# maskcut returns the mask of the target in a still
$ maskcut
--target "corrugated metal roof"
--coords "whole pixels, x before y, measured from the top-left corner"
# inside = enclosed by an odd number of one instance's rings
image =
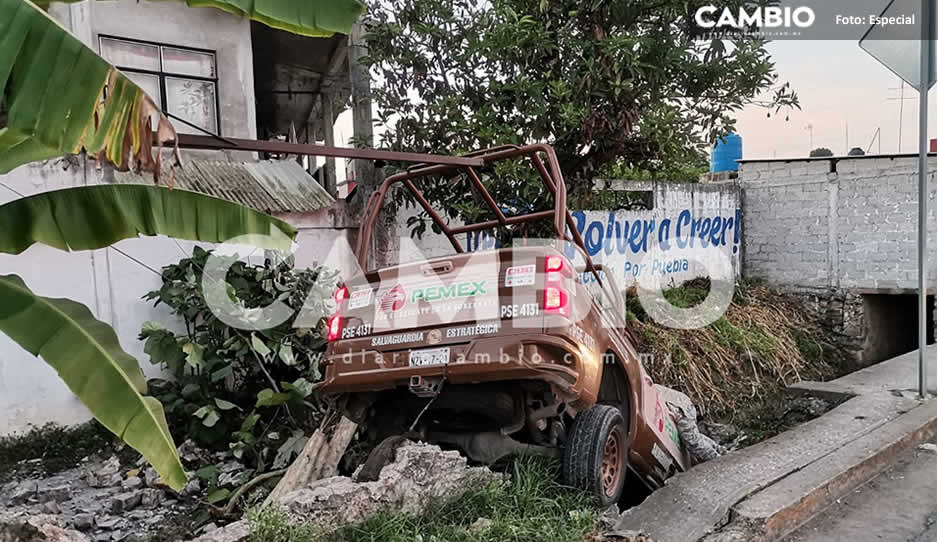
[[[245,163],[245,167],[265,191],[279,203],[282,208],[294,211],[304,210],[311,211],[330,206],[335,202],[334,198],[294,160],[286,160]]]
[[[294,160],[278,160],[251,162],[235,162],[187,160],[182,168],[176,168],[174,175],[174,186],[233,201],[263,212],[309,212],[333,205],[335,199]],[[115,172],[115,182],[122,184],[152,184],[152,174],[139,175],[132,172]]]

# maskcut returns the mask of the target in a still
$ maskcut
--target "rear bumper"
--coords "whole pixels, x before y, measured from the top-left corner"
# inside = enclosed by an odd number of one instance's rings
[[[340,354],[327,353],[325,382],[320,389],[326,393],[377,391],[407,386],[412,376],[431,377],[443,377],[445,381],[456,384],[528,379],[537,379],[549,382],[564,400],[572,403],[595,404],[602,361],[565,338],[539,334],[535,337],[521,335],[497,336],[476,339],[466,343],[433,345],[428,348],[448,346],[451,350],[450,364],[420,367],[409,367],[409,349],[393,350],[364,349],[360,351]]]

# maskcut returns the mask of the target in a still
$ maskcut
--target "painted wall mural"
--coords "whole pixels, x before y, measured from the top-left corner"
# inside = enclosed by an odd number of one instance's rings
[[[741,237],[741,209],[686,208],[637,211],[572,211],[577,232],[582,236],[587,253],[591,259],[613,272],[620,286],[627,287],[636,281],[656,277],[663,286],[676,285],[699,276],[709,276],[708,269],[718,257],[727,257],[731,263],[734,275],[739,276],[739,257]],[[496,239],[487,232],[467,233],[466,241],[469,251],[497,248]],[[565,254],[572,259],[576,257],[574,248],[570,245]]]

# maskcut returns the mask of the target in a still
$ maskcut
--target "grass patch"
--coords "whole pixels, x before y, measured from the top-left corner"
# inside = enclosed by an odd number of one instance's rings
[[[471,490],[454,501],[439,500],[429,503],[424,513],[418,516],[411,516],[392,509],[385,510],[357,524],[351,525],[327,535],[314,535],[315,527],[307,526],[302,532],[306,540],[320,540],[351,542],[411,542],[415,540],[457,542],[491,542],[514,541],[564,542],[579,541],[599,529],[599,513],[586,494],[561,485],[558,481],[558,465],[554,462],[532,457],[518,457],[508,467],[509,479],[494,482]],[[300,540],[286,528],[287,518],[283,512],[264,512],[251,518],[251,542],[292,542]],[[484,527],[472,527],[481,517],[491,521]]]
[[[296,524],[290,522],[287,514],[280,506],[273,505],[269,506],[253,508],[247,512],[247,516],[250,526],[249,542],[307,542],[313,539],[315,535],[315,530],[311,525],[302,523]]]

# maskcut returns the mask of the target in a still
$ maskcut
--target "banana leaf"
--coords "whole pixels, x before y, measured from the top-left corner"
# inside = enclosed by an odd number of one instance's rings
[[[328,37],[337,32],[348,34],[355,22],[365,12],[365,4],[359,0],[183,0],[189,7],[213,7],[241,17],[246,16],[273,28],[284,30],[295,34],[312,37]],[[52,0],[42,0],[36,3],[44,6],[49,4]],[[69,3],[81,0],[53,0]]]
[[[40,357],[55,369],[64,382],[102,424],[145,457],[168,486],[179,491],[187,481],[160,402],[146,395],[146,380],[135,359],[121,349],[115,332],[106,324],[95,319],[87,307],[71,300],[47,298],[35,295],[17,275],[0,275],[0,329],[26,350]]]
[[[36,242],[64,250],[86,250],[103,248],[123,239],[161,234],[176,238],[208,242],[223,242],[240,235],[258,234],[255,243],[266,248],[287,249],[297,230],[288,223],[238,204],[195,192],[148,185],[93,185],[45,192],[12,201],[0,206],[0,253],[19,254]]]
[[[214,7],[239,16],[247,16],[270,27],[309,37],[328,37],[337,32],[348,34],[356,21],[365,11],[365,4],[358,0],[185,0],[189,7]]]
[[[140,170],[153,171],[155,179],[159,178],[160,162],[159,149],[153,157],[153,130],[156,129],[158,145],[175,140],[175,130],[156,105],[143,91],[29,0],[0,0],[0,148],[0,174],[24,164],[84,150],[125,170],[133,166]],[[151,113],[159,119],[157,127],[151,125]]]

